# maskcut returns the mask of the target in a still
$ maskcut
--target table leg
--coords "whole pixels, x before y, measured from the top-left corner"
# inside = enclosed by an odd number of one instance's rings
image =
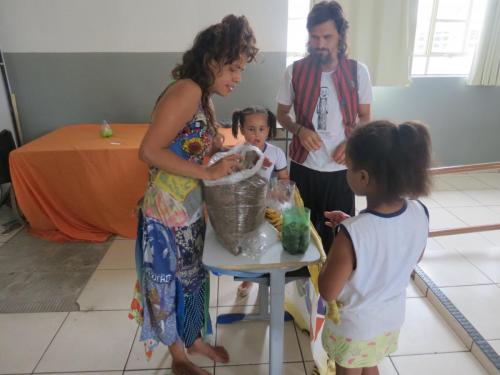
[[[270,309],[271,313],[270,320],[269,365],[269,375],[283,375],[283,359],[284,325],[284,319],[283,321],[284,311],[285,270],[276,269],[271,271],[270,276]]]

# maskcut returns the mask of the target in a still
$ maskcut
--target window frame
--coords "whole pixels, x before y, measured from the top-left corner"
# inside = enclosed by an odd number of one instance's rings
[[[440,0],[432,0],[432,9],[430,18],[425,51],[424,53],[412,53],[412,60],[410,72],[411,77],[462,77],[467,77],[470,73],[453,73],[449,74],[441,73],[428,73],[430,59],[433,57],[467,57],[471,55],[466,51],[467,45],[467,38],[469,34],[471,23],[472,11],[476,0],[470,0],[466,18],[464,19],[456,19],[438,18],[438,12]],[[465,24],[464,35],[461,47],[461,52],[432,52],[434,41],[436,27],[436,23],[446,23]],[[423,73],[412,73],[413,67],[413,61],[415,57],[420,58],[425,58],[425,67]]]

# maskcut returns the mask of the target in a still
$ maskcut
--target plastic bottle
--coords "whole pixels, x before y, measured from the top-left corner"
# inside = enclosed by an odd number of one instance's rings
[[[112,137],[113,133],[112,129],[106,120],[103,120],[101,125],[100,132],[101,137],[106,138]]]

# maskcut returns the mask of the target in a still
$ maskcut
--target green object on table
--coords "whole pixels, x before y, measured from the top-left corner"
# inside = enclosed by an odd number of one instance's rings
[[[293,255],[305,253],[310,243],[310,209],[303,207],[292,207],[284,210],[282,214],[283,218],[282,231],[281,236],[283,247],[286,251]]]
[[[113,134],[112,128],[110,126],[108,122],[104,120],[101,125],[100,132],[101,137],[106,138],[108,138],[112,136]]]

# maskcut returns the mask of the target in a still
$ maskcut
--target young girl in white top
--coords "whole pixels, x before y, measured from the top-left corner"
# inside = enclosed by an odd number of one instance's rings
[[[367,197],[367,208],[352,218],[340,211],[324,212],[332,227],[338,224],[335,238],[319,278],[320,295],[327,301],[336,300],[341,303],[339,325],[328,319],[325,322],[322,338],[323,345],[330,358],[336,362],[337,375],[350,374],[379,374],[377,366],[383,358],[396,350],[399,332],[405,317],[405,296],[411,273],[422,256],[427,240],[429,221],[427,208],[415,198],[429,193],[430,137],[425,126],[412,122],[396,125],[387,121],[376,121],[355,129],[348,140],[346,150],[347,180],[354,194]]]
[[[244,136],[246,143],[258,147],[264,154],[266,158],[264,163],[265,169],[262,170],[262,176],[269,180],[275,175],[278,180],[289,180],[286,156],[282,149],[267,142],[268,137],[274,138],[276,135],[276,117],[269,109],[259,106],[252,106],[244,109],[234,111],[232,117],[232,133],[235,138],[238,136],[238,130]],[[252,283],[244,280],[240,285],[238,289],[238,297],[243,298],[247,296],[251,287]]]

